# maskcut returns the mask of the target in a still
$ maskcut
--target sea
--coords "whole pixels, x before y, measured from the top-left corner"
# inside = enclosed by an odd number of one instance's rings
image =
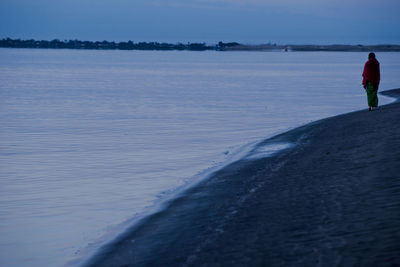
[[[211,173],[244,156],[258,143],[272,136],[319,119],[367,108],[366,96],[361,84],[361,75],[368,53],[354,52],[260,52],[126,51],[26,49],[2,49],[0,51],[0,266],[79,266],[100,249],[142,218],[163,207],[162,203],[184,190],[207,178]],[[400,53],[375,53],[381,64],[381,90],[399,88]],[[380,96],[380,104],[390,103],[392,99]]]

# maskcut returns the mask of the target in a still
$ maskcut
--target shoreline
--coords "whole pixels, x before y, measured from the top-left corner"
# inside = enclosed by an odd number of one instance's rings
[[[370,265],[376,263],[388,265],[400,262],[400,258],[396,253],[400,248],[400,214],[397,209],[400,204],[399,180],[400,166],[395,166],[400,160],[400,131],[393,120],[400,114],[400,89],[381,92],[386,95],[398,98],[395,102],[381,107],[376,111],[370,112],[361,110],[316,121],[263,141],[255,149],[262,149],[271,145],[290,143],[295,144],[267,157],[239,160],[214,173],[207,179],[166,204],[167,208],[145,218],[99,252],[84,266],[123,266],[216,265],[220,264],[239,265],[314,265],[353,264]],[[377,128],[371,123],[371,119],[376,122]]]
[[[122,50],[159,51],[256,51],[261,52],[265,51],[300,52],[314,52],[318,51],[325,52],[368,52],[372,51],[379,52],[400,52],[400,44],[377,44],[373,45],[349,44],[331,44],[327,45],[313,44],[274,44],[270,43],[264,44],[241,44],[237,42],[227,42],[225,43],[221,41],[215,44],[208,44],[205,42],[172,43],[160,42],[134,42],[130,40],[126,42],[105,41],[69,40],[62,41],[58,39],[48,40],[37,40],[31,39],[27,40],[4,38],[0,40],[0,48],[21,48],[44,49],[56,49],[101,50]]]

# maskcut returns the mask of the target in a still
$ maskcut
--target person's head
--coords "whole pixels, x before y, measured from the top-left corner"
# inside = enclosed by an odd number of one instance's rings
[[[368,59],[375,59],[375,53],[371,52],[372,53],[369,53]]]

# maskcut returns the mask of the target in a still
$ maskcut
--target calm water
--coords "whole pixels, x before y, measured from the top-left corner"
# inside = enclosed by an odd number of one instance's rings
[[[161,52],[0,49],[0,266],[62,266],[74,257],[84,258],[100,245],[122,231],[149,208],[174,194],[175,189],[205,177],[207,173],[238,157],[255,143],[275,134],[317,119],[365,108],[366,100],[361,84],[361,72],[368,53],[294,53],[272,52],[263,53],[245,52]],[[377,57],[381,62],[382,79],[381,90],[399,87],[400,53],[378,53]],[[381,103],[390,101],[381,97]]]

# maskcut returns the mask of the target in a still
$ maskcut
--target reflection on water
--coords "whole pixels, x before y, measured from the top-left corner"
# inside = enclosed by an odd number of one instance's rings
[[[272,156],[272,155],[281,150],[289,148],[294,145],[290,143],[268,143],[268,144],[261,146],[252,151],[246,158],[247,159],[258,159]]]

